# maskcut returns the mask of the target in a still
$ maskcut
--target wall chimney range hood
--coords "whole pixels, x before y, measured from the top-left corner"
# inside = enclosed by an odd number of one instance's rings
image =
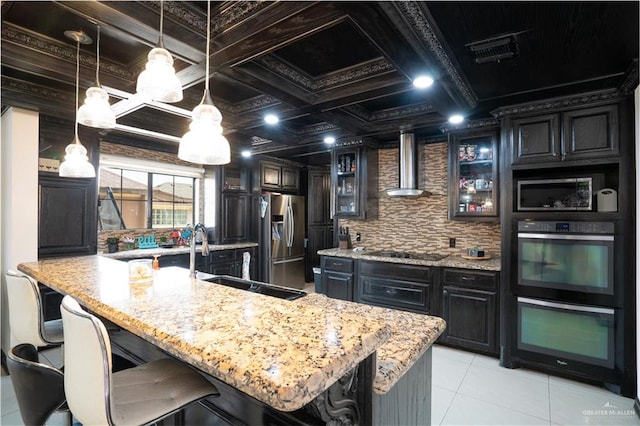
[[[413,133],[401,132],[400,136],[399,169],[399,188],[388,189],[386,192],[389,197],[417,197],[431,195],[427,191],[417,188],[418,160],[418,146]]]

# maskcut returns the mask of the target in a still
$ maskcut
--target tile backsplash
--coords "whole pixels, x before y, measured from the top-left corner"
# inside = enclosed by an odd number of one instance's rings
[[[379,211],[377,220],[340,220],[340,225],[349,227],[354,246],[360,246],[373,250],[390,250],[456,254],[464,253],[468,248],[477,247],[485,249],[495,256],[500,254],[501,243],[500,224],[494,223],[454,221],[448,220],[447,167],[447,143],[438,143],[418,146],[422,151],[422,169],[426,172],[419,178],[419,186],[432,193],[432,196],[416,198],[389,198],[381,194],[379,201]],[[399,154],[398,149],[384,149],[379,151],[379,190],[397,187],[399,169],[398,160]],[[456,238],[456,248],[449,248],[449,238]],[[362,233],[362,242],[355,242],[355,233]]]

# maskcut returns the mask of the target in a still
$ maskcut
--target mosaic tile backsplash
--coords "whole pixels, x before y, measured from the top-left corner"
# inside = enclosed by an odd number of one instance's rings
[[[447,169],[447,143],[421,145],[424,175],[419,177],[419,187],[431,192],[432,196],[416,198],[390,198],[382,196],[379,200],[378,220],[340,220],[340,226],[348,226],[354,247],[361,246],[369,250],[389,250],[451,254],[462,254],[469,248],[476,247],[483,248],[494,256],[499,256],[501,245],[500,223],[490,223],[454,221],[448,220]],[[397,187],[399,169],[398,160],[399,154],[398,149],[384,149],[379,151],[379,190]],[[456,238],[456,248],[449,248],[449,238]],[[362,242],[355,242],[355,233],[362,233]]]

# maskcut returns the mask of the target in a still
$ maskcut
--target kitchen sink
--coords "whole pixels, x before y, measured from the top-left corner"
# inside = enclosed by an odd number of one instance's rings
[[[224,275],[216,275],[206,278],[199,278],[200,280],[251,292],[270,296],[282,299],[291,300],[297,299],[306,295],[307,293],[303,291],[282,287],[272,285],[255,281],[247,280]]]

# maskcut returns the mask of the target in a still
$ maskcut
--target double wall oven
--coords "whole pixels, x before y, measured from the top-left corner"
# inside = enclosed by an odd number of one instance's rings
[[[517,284],[512,287],[516,322],[511,328],[512,336],[512,355],[516,358],[531,364],[607,382],[616,382],[616,344],[619,340],[622,319],[620,307],[618,275],[615,260],[616,243],[614,222],[544,221],[524,221],[516,221],[517,231],[515,276]]]

